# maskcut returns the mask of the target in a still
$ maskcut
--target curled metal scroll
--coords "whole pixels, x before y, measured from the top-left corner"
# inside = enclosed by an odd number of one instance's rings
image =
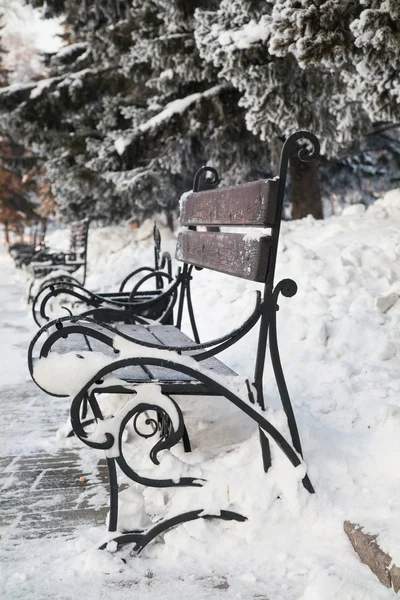
[[[193,192],[197,192],[200,191],[200,185],[204,189],[214,188],[219,184],[220,180],[217,170],[215,168],[208,166],[203,166],[198,169],[194,177],[193,182]],[[206,177],[206,174],[211,174],[211,176]]]
[[[182,284],[178,274],[174,281],[169,272],[159,271],[154,271],[148,268],[143,268],[142,270],[152,271],[147,275],[142,277],[132,292],[117,292],[114,297],[105,297],[95,294],[84,288],[71,283],[67,288],[62,287],[62,284],[55,286],[51,284],[42,290],[35,300],[32,310],[35,321],[39,326],[43,326],[46,322],[48,323],[50,319],[46,312],[47,306],[51,299],[60,295],[64,295],[87,307],[92,307],[94,311],[103,305],[118,310],[124,310],[131,311],[133,316],[139,316],[149,309],[159,310],[160,318],[164,312],[163,307],[170,299],[173,305],[176,300],[176,290]],[[154,294],[150,290],[148,299],[141,299],[140,296],[135,300],[135,294],[138,287],[151,277],[158,277],[166,279],[171,285],[163,291],[161,290]],[[92,311],[84,311],[79,315],[74,315],[74,318],[84,317],[89,315]],[[128,313],[124,313],[123,316],[128,318]],[[40,303],[40,309],[36,308],[38,303]]]
[[[285,297],[290,298],[294,296],[298,291],[298,287],[295,281],[291,279],[287,278],[282,280],[278,283],[274,289],[274,293],[273,295],[276,303],[279,293],[281,293]]]
[[[140,273],[146,271],[151,272],[155,271],[153,267],[141,267],[137,269],[136,269],[125,277],[120,286],[118,292],[124,292],[126,284],[134,277]]]
[[[151,432],[147,433],[141,430],[138,423],[138,420],[142,413],[136,413],[133,418],[132,426],[136,434],[140,437],[147,439],[152,437],[157,434],[158,427],[158,423],[156,419],[147,416],[145,420],[145,425],[151,427]]]
[[[87,434],[79,422],[79,418],[81,406],[88,392],[97,381],[125,367],[140,366],[153,367],[151,366],[163,367],[190,376],[191,380],[202,383],[215,395],[224,397],[239,408],[264,430],[275,442],[295,468],[302,462],[293,448],[273,425],[250,404],[220,382],[214,379],[211,372],[192,367],[182,363],[153,356],[138,356],[114,361],[102,368],[91,378],[74,398],[71,405],[71,422],[77,436],[85,441]],[[141,404],[145,410],[156,410],[156,404]],[[189,395],[191,386],[187,386]],[[179,406],[177,407],[178,415],[180,412]]]
[[[149,451],[149,457],[153,464],[160,465],[158,454],[163,450],[170,449],[181,441],[184,431],[184,421],[181,409],[174,400],[170,398],[177,423],[175,427],[173,418],[168,413],[166,406],[157,403],[157,397],[148,401],[142,401],[138,398],[137,404],[127,408],[126,412],[119,417],[117,413],[110,421],[110,428],[115,429],[113,420],[120,418],[117,434],[109,431],[104,431],[102,440],[92,438],[96,431],[89,434],[85,428],[86,424],[83,420],[83,405],[88,397],[86,393],[73,400],[71,407],[71,422],[74,433],[81,441],[91,448],[109,450],[118,443],[118,453],[114,458],[120,468],[131,480],[143,485],[154,487],[165,487],[188,486],[201,487],[203,479],[196,477],[182,477],[176,480],[166,478],[162,479],[157,479],[140,475],[126,460],[123,449],[123,433],[131,422],[135,431],[140,437],[147,439],[159,432],[159,437],[157,441]],[[101,410],[96,398],[99,394],[111,391],[136,396],[137,392],[130,386],[124,386],[122,382],[119,386],[109,388],[105,387],[93,389],[89,396],[89,403],[96,418],[103,426],[108,424],[103,420]],[[147,434],[137,428],[137,419],[143,414],[147,415],[149,411],[157,413],[158,420],[147,418],[146,422],[155,429],[151,434]]]
[[[285,142],[281,154],[281,164],[287,162],[289,158],[297,153],[298,158],[303,162],[310,162],[318,157],[320,152],[320,144],[318,138],[312,133],[303,129],[302,131],[298,131],[290,136]],[[303,145],[300,149],[298,143],[301,140],[307,140],[311,145],[311,150]]]
[[[136,294],[140,287],[147,281],[152,278],[159,278],[162,280],[163,278],[167,279],[168,285],[173,281],[173,277],[167,272],[162,271],[158,270],[149,273],[143,276],[135,285],[132,289],[128,298],[128,302],[134,302]]]

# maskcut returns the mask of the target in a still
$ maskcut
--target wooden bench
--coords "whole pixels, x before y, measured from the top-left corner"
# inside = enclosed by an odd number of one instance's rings
[[[186,476],[176,479],[146,477],[137,472],[125,459],[123,433],[130,423],[142,437],[160,436],[150,452],[152,463],[158,464],[157,454],[183,440],[185,450],[191,450],[182,412],[177,400],[182,395],[203,395],[224,397],[238,408],[258,426],[265,473],[271,466],[270,441],[274,441],[295,468],[302,463],[301,443],[283,372],[278,349],[276,321],[279,294],[291,298],[298,289],[293,280],[285,279],[274,285],[274,277],[288,161],[295,152],[303,162],[315,159],[319,152],[319,142],[313,134],[303,131],[292,135],[283,146],[278,177],[231,187],[197,192],[197,187],[182,200],[180,223],[188,229],[179,234],[176,256],[184,265],[179,271],[181,280],[176,326],[154,324],[112,326],[105,323],[92,324],[84,319],[59,320],[47,338],[45,328],[34,338],[29,351],[30,371],[37,385],[52,395],[68,395],[68,391],[48,377],[49,366],[68,364],[63,356],[56,356],[54,352],[65,353],[79,366],[86,359],[90,367],[90,356],[81,354],[83,336],[104,363],[99,367],[92,366],[89,374],[73,394],[71,408],[71,421],[75,434],[88,446],[106,451],[110,482],[110,508],[109,531],[118,531],[118,493],[117,466],[132,480],[143,485],[157,487],[202,486],[198,478]],[[193,331],[197,331],[191,301],[190,284],[194,267],[211,269],[264,284],[262,293],[257,291],[253,313],[236,329],[219,338],[203,343],[191,339],[180,330],[183,306],[187,306]],[[118,546],[133,542],[138,553],[156,536],[177,524],[201,518],[243,521],[246,517],[230,510],[209,514],[199,506],[192,510],[158,523],[147,530],[124,533],[115,537]],[[253,377],[240,377],[215,357],[218,353],[235,343],[257,325],[258,329],[257,352]],[[291,437],[291,443],[265,418],[264,407],[263,378],[268,336],[271,362]],[[102,394],[125,394],[130,398],[112,417],[105,419],[102,410]],[[252,226],[271,229],[271,234],[252,235],[217,231],[222,226]],[[89,404],[97,424],[93,431],[88,431],[83,417]],[[151,433],[144,434],[137,425],[138,418],[145,413]],[[311,493],[315,492],[309,478],[306,474],[302,484]],[[199,225],[213,228],[213,231],[194,231]],[[311,150],[298,145],[299,140],[307,140]]]
[[[44,247],[44,232],[42,226],[41,228],[38,223],[33,230],[33,236],[31,235],[31,243],[15,243],[9,246],[9,252],[14,261],[16,267],[19,268],[29,265],[34,255]]]
[[[50,321],[50,309],[55,298],[62,297],[62,315],[67,310],[72,314],[91,314],[94,319],[110,322],[124,322],[129,323],[139,315],[151,319],[161,319],[161,322],[170,322],[170,316],[174,304],[167,298],[159,298],[164,288],[173,281],[171,255],[167,252],[161,252],[161,234],[155,223],[153,229],[154,251],[154,266],[143,266],[135,269],[125,277],[116,292],[100,293],[93,292],[77,282],[70,280],[51,280],[40,287],[32,303],[32,313],[35,323],[40,327]],[[141,290],[142,284],[154,280],[154,289]],[[100,312],[96,311],[102,307],[106,308]],[[132,289],[128,291],[128,286],[133,285]]]
[[[84,220],[72,223],[70,227],[70,235],[69,250],[66,252],[62,251],[58,252],[44,247],[34,254],[27,267],[28,271],[32,277],[28,292],[28,302],[32,302],[33,298],[32,293],[36,279],[41,279],[53,273],[61,271],[67,274],[64,276],[60,275],[57,281],[67,281],[84,284],[86,279],[87,263],[87,247],[88,241],[89,219]],[[80,283],[69,275],[74,272],[83,267],[83,273]]]

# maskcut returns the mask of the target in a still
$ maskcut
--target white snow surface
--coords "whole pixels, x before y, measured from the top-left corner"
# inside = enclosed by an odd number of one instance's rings
[[[27,539],[22,543],[7,539],[7,529],[0,547],[0,557],[6,564],[0,575],[0,589],[6,599],[87,598],[111,597],[123,600],[134,597],[169,600],[186,597],[198,600],[209,598],[291,600],[384,600],[394,597],[359,560],[342,529],[346,519],[364,526],[365,531],[378,535],[378,542],[400,567],[400,482],[397,470],[400,456],[400,349],[398,332],[400,324],[400,191],[392,191],[366,210],[356,206],[342,214],[319,222],[311,218],[282,224],[276,281],[289,277],[297,281],[299,292],[292,299],[281,298],[277,320],[282,362],[299,427],[307,470],[317,492],[312,497],[302,488],[303,464],[295,470],[271,441],[273,467],[264,475],[256,427],[252,421],[223,398],[178,398],[193,445],[193,453],[185,454],[181,445],[160,453],[158,467],[147,459],[154,440],[140,441],[127,432],[127,456],[143,475],[157,478],[189,476],[208,480],[202,488],[154,489],[132,484],[121,494],[122,526],[131,528],[197,508],[213,513],[225,508],[249,517],[245,523],[200,520],[177,527],[149,545],[137,558],[126,548],[113,554],[95,549],[107,538],[106,527],[89,528],[82,525],[72,538]],[[122,226],[90,230],[88,289],[114,289],[134,267],[152,263],[152,223],[147,222],[137,231]],[[259,285],[205,270],[194,273],[192,292],[201,340],[211,339],[230,331],[243,319]],[[15,273],[4,249],[0,257],[2,312],[2,394],[15,382],[26,385],[25,351],[35,330],[23,306],[24,274]],[[253,331],[222,355],[224,362],[241,375],[251,377],[256,351],[257,331]],[[267,357],[264,389],[268,408],[265,415],[288,440],[287,425]],[[93,466],[104,453],[82,446],[78,440],[59,436],[41,441],[48,448],[70,447],[81,453],[82,464]],[[116,396],[109,401],[110,426],[113,417],[130,398]],[[174,254],[175,237],[162,227],[162,248]],[[11,326],[8,314],[18,317],[21,329],[14,333],[11,347],[7,331]],[[52,245],[59,246],[69,231],[54,232]],[[14,454],[22,442],[15,437],[8,441],[7,449]],[[129,344],[124,344],[124,356],[129,355]],[[17,294],[21,297],[21,308],[16,308]],[[149,400],[154,392],[153,386],[149,386]],[[49,398],[50,406],[59,399]]]

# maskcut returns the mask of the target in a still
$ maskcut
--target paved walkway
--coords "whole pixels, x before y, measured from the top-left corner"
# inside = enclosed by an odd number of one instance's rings
[[[38,538],[50,535],[67,535],[75,531],[81,523],[92,524],[104,523],[107,509],[98,510],[91,506],[91,498],[98,495],[99,486],[102,497],[106,491],[105,466],[100,463],[96,476],[89,476],[82,468],[79,454],[72,449],[42,448],[54,442],[57,428],[65,422],[68,410],[67,403],[54,399],[60,405],[55,408],[51,405],[52,399],[39,394],[28,383],[24,388],[14,392],[11,388],[1,389],[0,396],[2,415],[2,442],[0,450],[0,536],[10,540],[16,539]]]
[[[29,342],[36,329],[24,302],[26,285],[23,273],[18,281],[14,267],[5,252],[4,247],[0,247],[0,301],[2,320],[0,327],[0,398],[1,414],[0,437],[0,560],[2,565],[0,576],[0,598],[27,598],[21,588],[22,597],[10,583],[18,569],[27,564],[29,557],[29,545],[36,553],[38,546],[33,540],[59,541],[72,539],[80,526],[104,525],[107,512],[106,464],[95,455],[86,461],[87,456],[73,439],[67,441],[64,436],[57,437],[57,430],[68,423],[69,399],[50,398],[39,390],[31,381],[27,367],[26,355]]]

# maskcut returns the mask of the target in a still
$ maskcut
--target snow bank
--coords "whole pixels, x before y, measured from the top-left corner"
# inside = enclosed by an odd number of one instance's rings
[[[308,495],[301,485],[302,469],[294,469],[272,443],[273,465],[269,473],[263,475],[257,430],[247,418],[224,400],[212,398],[184,398],[180,400],[194,451],[186,455],[180,446],[160,454],[160,468],[144,462],[154,441],[145,441],[145,453],[132,443],[129,458],[145,474],[177,472],[208,480],[202,488],[167,490],[130,486],[136,497],[131,514],[133,527],[136,509],[138,522],[170,516],[186,509],[204,508],[208,511],[230,508],[248,516],[246,524],[198,521],[180,527],[166,534],[162,543],[154,543],[145,550],[145,561],[153,569],[189,579],[223,574],[229,586],[227,598],[269,597],[275,600],[376,600],[393,597],[357,559],[342,529],[345,518],[365,526],[366,530],[379,534],[378,542],[400,566],[400,514],[396,503],[400,493],[400,482],[397,472],[400,453],[400,359],[398,334],[400,323],[400,192],[394,190],[366,210],[357,205],[322,222],[309,218],[283,224],[277,266],[277,279],[291,277],[298,283],[299,293],[292,299],[281,298],[278,316],[278,330],[282,361],[299,426],[308,472],[316,490],[315,496]],[[234,328],[247,313],[250,295],[259,285],[204,270],[193,274],[193,296],[201,340],[212,339]],[[112,288],[136,265],[152,262],[152,236],[139,240],[136,232],[111,227],[90,232],[88,285]],[[223,360],[238,373],[252,377],[256,347],[256,332],[251,332],[240,343],[224,352]],[[265,381],[268,419],[288,438],[287,427],[268,360]],[[175,240],[162,228],[163,248],[173,252]],[[141,562],[125,553],[129,569],[137,569]],[[165,598],[173,598],[165,587]],[[130,520],[124,512],[124,524]]]

